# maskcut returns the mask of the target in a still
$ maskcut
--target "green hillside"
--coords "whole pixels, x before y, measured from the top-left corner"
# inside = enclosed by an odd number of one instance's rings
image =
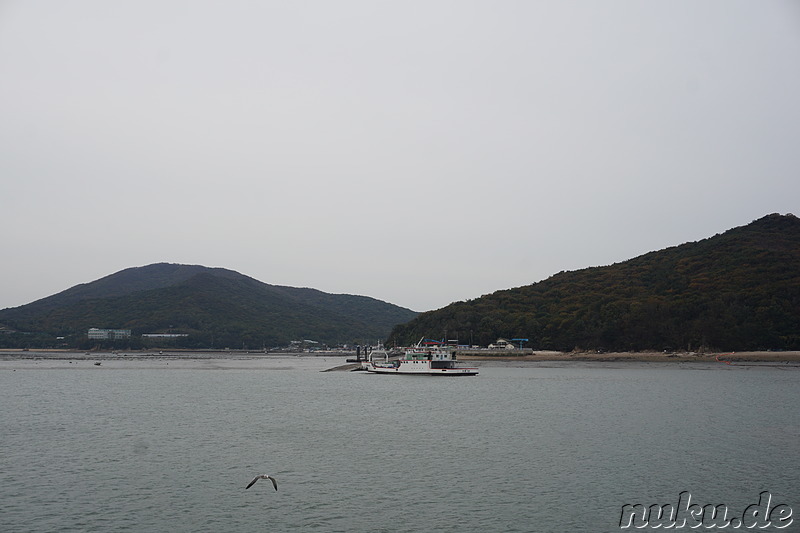
[[[20,307],[0,310],[0,324],[18,333],[0,335],[0,344],[46,344],[56,337],[65,337],[66,342],[80,342],[90,327],[132,330],[134,339],[144,333],[168,332],[189,334],[180,342],[188,347],[255,348],[285,345],[291,341],[308,339],[327,344],[374,341],[385,337],[393,326],[417,316],[415,312],[364,296],[328,294],[314,289],[269,285],[227,269],[161,263],[124,270],[91,283],[79,285],[55,295]]]
[[[691,349],[705,348],[733,351],[773,349],[800,349],[800,218],[774,214],[710,238],[654,252],[614,265],[560,273],[532,285],[501,291],[470,301],[454,303],[442,309],[421,314],[409,323],[395,326],[387,343],[408,344],[424,336],[457,338],[462,342],[486,345],[500,337],[531,339],[526,345],[539,349],[601,349],[618,351],[656,349]]]

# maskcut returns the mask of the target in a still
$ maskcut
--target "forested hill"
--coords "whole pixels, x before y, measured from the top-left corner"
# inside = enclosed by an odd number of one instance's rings
[[[313,289],[270,285],[227,269],[188,265],[160,263],[142,267],[129,268],[90,283],[80,285],[24,306],[0,310],[0,325],[8,332],[0,336],[0,345],[23,341],[34,345],[52,343],[55,337],[65,337],[68,343],[85,336],[89,328],[130,329],[135,337],[143,333],[185,333],[190,336],[180,341],[190,347],[207,347],[256,348],[288,344],[292,340],[313,340],[321,343],[374,342],[385,337],[394,325],[416,317],[416,312],[368,297],[326,293]]]
[[[405,345],[423,336],[457,338],[461,341],[485,345],[499,338],[529,338],[527,346],[539,349],[671,350],[708,348],[729,351],[776,349],[800,350],[800,219],[792,215],[773,214],[707,239],[654,252],[614,265],[560,273],[532,285],[501,291],[470,301],[454,303],[442,309],[421,314],[409,323],[394,328],[387,342]]]

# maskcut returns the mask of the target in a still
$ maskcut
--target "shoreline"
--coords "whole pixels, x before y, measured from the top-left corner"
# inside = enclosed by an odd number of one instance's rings
[[[358,363],[345,363],[345,355],[297,353],[267,354],[255,352],[195,352],[181,351],[145,352],[128,351],[110,352],[89,352],[65,350],[39,350],[31,351],[0,349],[0,370],[47,369],[156,369],[271,370],[305,369],[326,372],[356,370]],[[644,352],[614,352],[604,353],[580,352],[528,351],[514,355],[504,352],[478,354],[473,351],[469,353],[458,353],[457,360],[480,367],[508,366],[533,367],[596,367],[633,368],[653,364],[662,368],[695,368],[778,367],[788,369],[800,368],[800,351],[771,352],[761,351],[726,353],[697,353],[687,352],[669,353],[648,351]]]
[[[571,352],[535,351],[519,355],[505,354],[493,354],[479,355],[475,353],[458,354],[458,361],[497,361],[564,362],[574,361],[589,362],[644,362],[683,363],[687,362],[710,363],[728,363],[733,364],[747,362],[761,362],[800,363],[800,351],[784,351],[780,352],[760,351],[695,353],[691,352],[672,352],[668,353],[651,351],[639,352],[610,352],[606,353],[586,352]]]

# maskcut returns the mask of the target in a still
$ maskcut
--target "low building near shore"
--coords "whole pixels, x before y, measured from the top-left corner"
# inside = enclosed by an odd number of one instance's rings
[[[88,338],[91,340],[116,340],[131,337],[131,329],[112,329],[90,328],[88,331]]]
[[[509,350],[513,350],[517,349],[515,345],[510,341],[506,339],[500,338],[494,343],[489,345],[488,349],[492,350],[503,349]]]

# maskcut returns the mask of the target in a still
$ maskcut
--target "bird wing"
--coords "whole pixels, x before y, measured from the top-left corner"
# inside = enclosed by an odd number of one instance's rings
[[[249,489],[252,486],[259,480],[261,476],[256,476],[245,488],[245,489]]]
[[[276,479],[270,476],[269,478],[271,481],[276,491],[278,490]]]

